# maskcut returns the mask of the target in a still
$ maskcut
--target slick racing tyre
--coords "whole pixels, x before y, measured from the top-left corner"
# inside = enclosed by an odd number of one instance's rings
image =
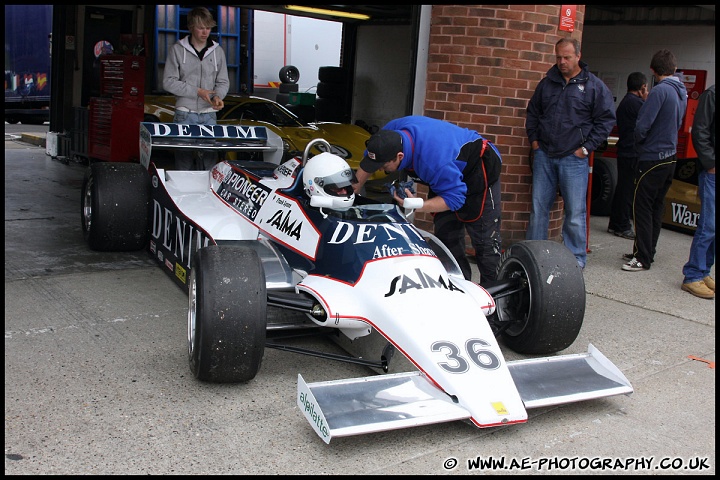
[[[520,288],[512,293],[496,299],[496,311],[499,322],[505,328],[501,335],[503,342],[514,351],[523,354],[545,354],[554,353],[569,347],[578,336],[585,314],[586,296],[583,274],[574,255],[563,245],[557,242],[545,240],[531,240],[514,243],[503,253],[498,269],[498,281],[519,279]]]
[[[150,194],[150,180],[148,172],[142,165],[133,163],[97,162],[90,164],[86,171],[82,186],[80,207],[81,221],[84,238],[91,250],[102,251],[135,251],[143,248],[147,245],[149,230]]]
[[[611,212],[613,199],[617,185],[618,177],[616,159],[603,157],[595,157],[593,165],[591,201],[591,214],[595,216],[609,216]]]
[[[281,83],[292,84],[296,84],[299,80],[299,76],[300,76],[298,68],[292,65],[286,65],[281,68],[279,72],[279,76]]]
[[[267,302],[265,276],[261,261],[256,251],[249,247],[209,246],[197,251],[193,258],[189,282],[188,337],[188,356],[191,371],[198,380],[217,383],[229,383],[246,382],[254,378],[259,370],[264,353],[267,323]]]
[[[346,72],[344,68],[337,66],[321,66],[318,70],[318,78],[319,82],[334,83],[344,83],[346,79]]]

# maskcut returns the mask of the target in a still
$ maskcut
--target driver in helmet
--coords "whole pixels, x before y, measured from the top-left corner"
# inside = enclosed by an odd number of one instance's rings
[[[340,157],[329,152],[324,152],[309,159],[304,167],[302,179],[305,191],[311,199],[310,203],[337,210],[346,210],[353,206],[355,197],[352,182],[354,178],[354,173],[345,160]],[[315,202],[312,201],[315,196]]]

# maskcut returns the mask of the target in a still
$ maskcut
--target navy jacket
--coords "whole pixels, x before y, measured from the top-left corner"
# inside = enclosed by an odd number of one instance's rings
[[[639,112],[635,130],[636,149],[639,161],[654,161],[661,160],[675,155],[677,151],[678,131],[681,127],[687,104],[687,91],[684,83],[674,75],[664,79],[653,87]]]
[[[637,158],[637,153],[635,149],[634,132],[639,111],[645,101],[642,98],[635,94],[628,92],[621,101],[616,112],[618,131],[617,152],[618,157],[629,158]]]
[[[608,87],[596,76],[590,72],[585,62],[578,63],[582,69],[579,74],[566,83],[556,65],[549,69],[546,76],[539,83],[527,106],[526,131],[530,142],[538,141],[541,149],[551,158],[560,158],[568,155],[584,145],[589,151],[593,151],[606,141],[616,121],[614,103],[614,99]]]

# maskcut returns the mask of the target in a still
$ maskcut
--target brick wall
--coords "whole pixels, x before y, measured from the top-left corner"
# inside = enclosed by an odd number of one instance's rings
[[[475,130],[496,144],[503,156],[502,181],[502,234],[504,247],[524,239],[531,205],[531,191],[530,146],[525,133],[524,123],[527,104],[537,84],[555,62],[554,45],[559,38],[572,36],[581,40],[584,5],[578,5],[574,33],[558,30],[561,5],[433,5],[430,36],[426,97],[424,115],[444,120]],[[551,216],[549,238],[559,240],[562,220],[562,200],[558,197]],[[432,217],[428,214],[416,214],[415,222],[419,227],[432,231]]]

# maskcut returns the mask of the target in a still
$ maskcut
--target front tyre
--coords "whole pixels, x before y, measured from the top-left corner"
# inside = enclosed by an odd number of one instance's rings
[[[543,354],[554,353],[569,347],[577,338],[584,318],[586,297],[583,274],[574,255],[563,245],[557,242],[544,240],[533,240],[514,243],[503,253],[498,269],[497,279],[501,281],[517,279],[524,288],[512,294],[498,298],[496,312],[500,325],[506,328],[502,331],[501,338],[507,346],[516,352],[526,354]]]
[[[188,356],[191,371],[198,380],[219,383],[229,383],[246,382],[254,378],[259,370],[264,352],[267,323],[267,298],[265,276],[261,261],[256,251],[247,247],[209,246],[197,251],[193,258],[189,284],[188,335]]]
[[[84,238],[90,248],[97,251],[135,251],[143,248],[147,245],[150,204],[150,179],[147,171],[141,164],[129,163],[98,162],[90,164],[86,171],[82,186],[80,207],[82,229]]]

